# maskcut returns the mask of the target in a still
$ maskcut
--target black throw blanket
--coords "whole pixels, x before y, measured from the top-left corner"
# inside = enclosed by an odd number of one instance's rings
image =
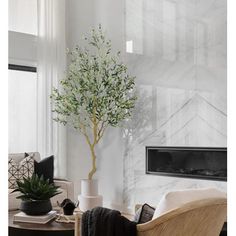
[[[81,236],[136,236],[136,223],[128,220],[128,219],[120,215],[122,214],[118,211],[109,209],[101,207],[97,207],[87,211],[82,215],[81,224]]]

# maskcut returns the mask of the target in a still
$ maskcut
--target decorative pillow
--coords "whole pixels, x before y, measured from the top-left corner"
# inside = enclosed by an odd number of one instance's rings
[[[170,192],[163,196],[158,205],[153,216],[153,220],[154,219],[164,214],[173,209],[178,208],[182,206],[187,203],[194,201],[211,198],[217,198],[215,197],[222,198],[226,198],[226,193],[222,192],[219,190],[215,188],[205,188],[201,189],[189,189],[176,191]]]
[[[24,158],[20,163],[16,163],[13,159],[9,159],[8,164],[8,179],[9,189],[15,189],[17,186],[17,181],[20,181],[24,179],[22,178],[27,178],[32,176],[34,172],[34,159],[33,155],[31,155],[24,157]]]
[[[40,162],[34,161],[34,170],[35,174],[36,174],[40,177],[42,174],[45,180],[49,179],[49,183],[53,183],[54,173],[54,155],[50,156],[41,160]]]
[[[137,210],[135,216],[134,221],[138,223],[138,224],[145,223],[151,220],[152,220],[153,214],[154,216],[155,209],[156,208],[154,208],[149,205],[145,203],[144,205]]]

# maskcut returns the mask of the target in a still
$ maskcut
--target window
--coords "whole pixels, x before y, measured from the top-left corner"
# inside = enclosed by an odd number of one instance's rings
[[[9,151],[11,153],[17,152],[36,151],[36,144],[37,139],[36,135],[37,125],[37,116],[36,118],[37,110],[37,101],[36,92],[37,80],[36,78],[37,74],[32,72],[28,72],[15,70],[9,70],[8,83],[8,94],[9,98],[8,103],[8,115],[9,125],[8,123]]]
[[[37,61],[37,0],[9,0],[9,59],[8,92],[8,118],[9,122],[8,126],[9,148],[9,153],[37,151],[37,73],[35,73],[37,69],[35,66]]]
[[[37,0],[9,0],[9,27],[8,25],[9,31],[9,64],[23,65],[27,66],[31,66],[35,67],[36,63],[37,53],[36,55],[37,43]]]
[[[22,33],[37,35],[37,0],[9,0],[9,31],[21,32]]]

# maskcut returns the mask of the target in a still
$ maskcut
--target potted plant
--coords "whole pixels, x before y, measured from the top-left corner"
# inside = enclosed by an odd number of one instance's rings
[[[22,200],[20,207],[20,210],[29,215],[42,215],[47,213],[52,210],[52,207],[50,199],[51,198],[56,195],[62,193],[58,191],[59,187],[49,183],[49,180],[44,180],[43,176],[39,177],[39,176],[35,174],[31,176],[33,177],[25,178],[24,177],[23,181],[17,181],[17,188],[12,192],[17,192],[17,191],[21,193],[21,195],[17,196],[17,198]]]
[[[54,120],[65,125],[69,124],[77,130],[84,136],[90,150],[92,163],[91,168],[88,174],[88,180],[83,180],[81,185],[82,187],[82,194],[91,196],[95,196],[97,191],[97,181],[92,179],[97,169],[96,164],[96,153],[95,149],[97,145],[101,140],[108,126],[116,127],[120,125],[122,121],[127,120],[130,116],[136,100],[136,96],[134,92],[135,88],[135,77],[129,75],[125,64],[120,61],[120,52],[112,53],[111,41],[106,39],[105,34],[99,25],[97,30],[93,29],[87,38],[85,37],[86,47],[76,46],[69,54],[71,60],[68,69],[65,79],[61,80],[59,89],[54,88],[51,97],[54,107],[53,112],[57,113]]]

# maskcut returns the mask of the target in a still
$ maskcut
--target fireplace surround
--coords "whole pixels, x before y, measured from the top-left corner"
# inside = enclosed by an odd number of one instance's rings
[[[227,148],[199,147],[174,147],[146,146],[146,174],[150,174],[170,176],[189,178],[208,179],[208,180],[227,181]]]

